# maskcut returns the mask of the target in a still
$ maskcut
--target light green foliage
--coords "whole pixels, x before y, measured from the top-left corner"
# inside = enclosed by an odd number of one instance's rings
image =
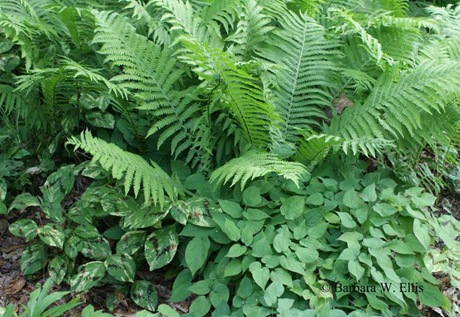
[[[165,203],[165,192],[171,199],[175,199],[176,193],[172,186],[172,182],[166,173],[153,161],[151,166],[143,159],[139,156],[131,153],[125,152],[115,145],[93,137],[89,131],[81,133],[80,139],[74,138],[70,139],[69,143],[75,145],[77,150],[80,147],[94,155],[93,160],[100,163],[103,168],[112,172],[113,177],[117,179],[124,177],[124,183],[125,193],[128,193],[131,187],[133,188],[135,197],[138,195],[142,182],[144,198],[147,202],[151,197],[155,204],[159,202],[162,207]]]
[[[0,215],[15,220],[8,230],[28,243],[21,260],[23,274],[30,275],[47,269],[54,283],[68,283],[74,293],[109,284],[118,285],[117,290],[144,309],[138,316],[179,316],[168,304],[159,305],[156,284],[138,277],[137,270],[146,266],[174,279],[170,302],[191,301],[187,316],[418,316],[420,306],[439,307],[454,317],[457,313],[451,299],[442,294],[432,273],[448,274],[456,287],[459,274],[458,222],[447,216],[437,218],[429,212],[437,199],[422,188],[439,193],[447,182],[458,183],[460,48],[459,6],[428,7],[424,1],[388,0],[317,1],[247,0],[213,1],[183,0],[76,0],[0,0]],[[338,286],[357,284],[376,288],[367,292]],[[83,316],[104,316],[90,307],[83,310]],[[106,304],[115,306],[120,298],[110,293]],[[417,285],[418,292],[402,290],[399,285]],[[33,292],[30,303],[46,298]],[[446,246],[441,250],[434,247],[441,239]],[[31,212],[41,213],[35,218],[23,217]],[[65,139],[75,152],[65,151]],[[79,165],[61,165],[72,160]],[[388,292],[381,285],[395,287]]]

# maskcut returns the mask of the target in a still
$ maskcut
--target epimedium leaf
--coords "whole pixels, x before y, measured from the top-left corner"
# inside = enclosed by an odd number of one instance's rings
[[[268,268],[262,266],[260,262],[253,262],[249,267],[249,271],[250,271],[255,282],[258,286],[264,290],[270,276],[270,272]]]
[[[373,183],[364,188],[361,195],[362,199],[366,202],[373,202],[377,200],[377,196],[375,183]]]
[[[251,187],[246,188],[243,193],[243,202],[246,206],[253,207],[258,207],[263,201],[263,200],[260,194],[260,188],[253,186],[249,186]]]
[[[56,226],[52,224],[46,224],[46,225],[42,227],[37,229],[37,232],[40,239],[46,244],[50,246],[55,247],[62,249],[63,248],[66,237],[66,236],[62,229],[58,226]]]
[[[132,284],[130,292],[131,297],[136,304],[141,307],[150,311],[155,311],[158,304],[158,295],[157,291],[155,287],[151,282],[144,280],[137,280]]]
[[[103,278],[106,272],[104,263],[100,261],[92,261],[94,262],[89,262],[79,267],[79,272],[70,279],[69,283],[73,292],[82,292],[90,289],[98,285]]]
[[[419,219],[415,219],[413,223],[413,227],[414,233],[418,240],[426,250],[428,250],[430,246],[431,242],[431,237],[428,226],[424,223],[422,223]]]
[[[239,244],[235,244],[233,245],[232,245],[226,255],[226,257],[234,258],[242,255],[247,251],[247,247]]]
[[[276,281],[274,281],[267,287],[264,293],[264,299],[268,306],[273,306],[276,304],[277,300],[284,292],[284,287],[280,282]]]
[[[242,267],[241,260],[239,259],[233,258],[226,266],[224,272],[224,277],[234,276],[239,275],[242,271]]]
[[[34,221],[29,219],[20,219],[9,226],[8,230],[9,228],[10,233],[14,235],[25,239],[26,243],[32,240],[37,236],[38,232],[37,233],[38,227]]]
[[[184,300],[191,295],[191,291],[188,289],[191,287],[192,283],[192,275],[189,269],[184,270],[178,274],[173,284],[173,286],[171,294],[169,301],[174,302],[179,302]]]
[[[226,200],[219,200],[219,203],[223,211],[227,214],[236,219],[241,218],[242,214],[242,210],[241,206],[237,203],[232,201]]]
[[[289,246],[291,245],[291,241],[287,232],[286,233],[287,230],[280,229],[282,230],[274,237],[273,246],[275,250],[279,253],[282,253],[289,250]]]
[[[179,240],[174,224],[173,225],[160,229],[155,230],[152,234],[148,236],[145,242],[145,256],[150,267],[150,270],[154,270],[162,267],[166,265],[171,262],[173,258],[176,253]]]
[[[207,279],[208,280],[203,280],[196,282],[192,285],[189,288],[190,291],[197,295],[204,295],[208,294],[211,290],[211,287],[212,281]]]
[[[355,228],[357,224],[356,223],[353,219],[349,213],[343,212],[337,212],[337,214],[340,218],[342,226],[343,226],[350,229]]]
[[[303,214],[305,206],[305,197],[301,196],[292,196],[285,199],[284,200],[280,209],[281,214],[288,220],[293,220],[297,218]]]
[[[317,250],[310,248],[309,248],[300,247],[296,248],[295,253],[298,259],[303,263],[314,263],[319,258],[319,254]]]
[[[419,287],[423,287],[418,294],[419,299],[421,304],[431,307],[440,307],[446,309],[450,309],[450,305],[451,305],[444,295],[441,292],[438,287],[427,283],[422,283]]]
[[[107,273],[113,277],[117,280],[123,282],[133,282],[136,271],[136,265],[132,257],[128,254],[116,254],[107,258],[104,263],[105,264]]]
[[[248,298],[253,292],[253,282],[249,278],[245,276],[241,281],[236,292],[237,295],[244,299]]]
[[[358,194],[355,189],[350,189],[344,194],[343,199],[343,201],[344,205],[352,209],[358,208],[360,204],[361,199],[360,199]]]
[[[189,311],[189,312],[194,314],[192,315],[198,317],[202,317],[204,316],[208,313],[211,308],[211,304],[209,300],[204,296],[200,296],[194,300],[190,306]]]
[[[95,127],[111,129],[113,129],[115,125],[115,120],[113,115],[109,113],[93,112],[89,113],[85,116],[85,117],[88,123],[89,123]]]
[[[322,193],[313,193],[312,195],[308,196],[308,197],[305,202],[308,205],[320,206],[323,205],[324,201],[324,197]]]
[[[209,295],[210,303],[211,301],[212,306],[216,308],[223,304],[227,303],[230,297],[230,293],[229,288],[225,284],[217,282],[215,282]]]
[[[356,279],[358,282],[363,276],[365,271],[363,267],[360,265],[359,261],[355,260],[352,260],[348,262],[348,269],[349,271]]]
[[[188,244],[185,251],[185,261],[193,276],[205,263],[208,255],[210,245],[210,241],[208,237],[194,237]]]

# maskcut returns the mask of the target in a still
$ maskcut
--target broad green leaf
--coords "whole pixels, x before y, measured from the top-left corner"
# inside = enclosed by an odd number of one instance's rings
[[[265,267],[262,267],[261,263],[259,262],[253,262],[249,267],[249,271],[250,271],[255,282],[258,286],[264,290],[267,283],[269,279],[270,273],[269,269]]]
[[[141,307],[154,312],[158,304],[158,295],[156,289],[152,283],[148,281],[144,280],[137,280],[132,284],[130,292],[131,297],[136,304]]]
[[[92,261],[94,262],[89,262],[79,267],[79,272],[70,279],[69,283],[73,292],[82,292],[90,289],[98,285],[104,276],[106,272],[104,263],[99,261]]]
[[[223,228],[222,226],[222,231],[226,234],[229,239],[233,241],[237,241],[240,239],[241,235],[239,228],[237,227],[233,221],[229,219],[225,219],[225,222]]]
[[[287,220],[293,220],[297,218],[303,214],[305,206],[305,197],[301,196],[292,196],[285,199],[284,200],[280,209],[281,214],[284,215]]]
[[[418,296],[421,304],[431,307],[440,307],[446,309],[450,309],[450,303],[447,299],[441,292],[438,287],[427,283],[422,283],[418,286],[423,289],[418,292]]]
[[[78,254],[83,248],[83,240],[79,237],[75,235],[71,235],[67,241],[65,243],[64,247],[64,251],[67,256],[72,259],[76,258]]]
[[[166,304],[162,304],[158,306],[158,311],[162,316],[167,317],[180,317],[180,314],[168,305]]]
[[[355,209],[359,207],[360,203],[360,199],[357,192],[353,189],[350,189],[345,193],[343,197],[343,201],[344,205],[352,209]]]
[[[264,295],[264,299],[268,306],[274,306],[277,302],[278,298],[284,293],[284,287],[280,282],[274,281],[265,289]]]
[[[248,220],[255,220],[253,221],[263,220],[271,217],[265,212],[261,210],[252,208],[248,208],[247,210],[243,212],[243,217],[247,219]]]
[[[25,239],[26,243],[32,240],[37,236],[38,232],[38,227],[34,221],[29,219],[20,219],[9,226],[9,231],[14,235]]]
[[[248,277],[244,277],[241,281],[236,292],[237,295],[244,299],[248,298],[252,293],[253,291],[253,282]]]
[[[132,255],[134,254],[143,247],[146,237],[146,231],[131,231],[127,232],[121,237],[116,246],[116,252],[120,254],[127,254]]]
[[[308,205],[320,206],[323,205],[324,201],[324,197],[322,193],[315,193],[309,196],[308,196],[305,202]]]
[[[246,188],[243,193],[243,202],[246,206],[251,207],[257,207],[261,204],[263,200],[260,194],[260,188],[253,186],[249,186],[251,187]]]
[[[178,274],[174,281],[170,299],[169,300],[169,301],[174,302],[179,302],[184,300],[191,295],[191,291],[188,289],[191,287],[192,283],[192,276],[191,272],[187,269],[184,270]]]
[[[162,267],[166,265],[171,262],[173,258],[176,253],[179,241],[174,224],[170,226],[160,229],[155,230],[152,234],[148,236],[145,245],[145,256],[150,267],[150,270],[154,270]]]
[[[373,202],[377,200],[377,196],[375,183],[374,183],[370,185],[368,185],[362,192],[362,196],[361,194],[362,199],[366,202]]]
[[[282,252],[288,251],[291,244],[288,234],[286,231],[286,230],[281,229],[281,230],[275,237],[273,242],[273,246],[275,250],[279,253],[284,253]]]
[[[81,225],[76,228],[75,227],[74,233],[78,236],[84,239],[91,239],[100,237],[101,235],[95,226],[94,226],[90,224],[83,224],[85,225]]]
[[[0,215],[6,215],[7,213],[7,208],[5,204],[1,201],[0,202]]]
[[[194,314],[192,315],[198,317],[202,317],[204,316],[208,313],[211,308],[211,304],[209,300],[205,297],[204,296],[200,296],[194,300],[190,306],[189,311],[189,312]]]
[[[242,214],[242,209],[240,205],[235,202],[227,200],[219,200],[219,203],[223,211],[227,214],[236,219],[241,218]]]
[[[107,273],[117,280],[123,282],[133,282],[136,271],[136,265],[134,261],[129,254],[116,254],[108,257],[104,263],[105,264]],[[146,307],[141,306],[145,309]]]
[[[21,209],[33,206],[40,206],[40,202],[37,197],[33,196],[29,193],[24,193],[15,197],[15,198],[12,203],[8,209],[8,212],[12,210],[13,209]]]
[[[365,271],[364,269],[357,260],[352,260],[348,262],[348,269],[349,271],[356,279],[358,282],[363,276]]]
[[[115,125],[115,120],[113,115],[109,113],[93,112],[89,113],[85,117],[88,123],[89,123],[95,127],[111,129],[113,129]]]
[[[303,263],[310,264],[308,263],[313,263],[318,260],[319,256],[319,255],[318,251],[312,248],[307,248],[299,247],[295,249],[295,253],[298,259]]]
[[[394,207],[388,204],[384,203],[378,203],[373,206],[373,210],[383,217],[387,217],[392,215],[397,212],[397,209]]]
[[[48,267],[48,271],[51,278],[55,283],[59,285],[64,279],[67,273],[67,262],[64,255],[59,255],[61,256],[56,256],[49,262]]]
[[[185,251],[185,261],[193,276],[204,264],[205,264],[210,246],[210,242],[209,238],[205,237],[194,237],[188,244]]]
[[[126,233],[118,224],[116,224],[103,232],[103,236],[111,240],[120,240],[122,236]]]
[[[226,266],[224,272],[224,277],[234,276],[239,275],[242,271],[242,267],[241,260],[239,259],[232,259]]]
[[[83,240],[83,246],[81,252],[84,256],[93,259],[100,260],[104,260],[109,257],[112,253],[110,245],[105,238],[100,237],[95,239]]]
[[[428,250],[430,246],[431,242],[431,238],[428,226],[424,223],[422,223],[419,219],[415,219],[413,225],[413,227],[414,233],[418,240],[426,250]]]
[[[285,285],[289,288],[291,288],[293,287],[293,283],[292,274],[281,268],[276,268],[275,270],[271,272],[270,277],[270,278],[273,282],[277,281],[284,285]]]
[[[238,257],[242,255],[247,251],[247,247],[239,244],[233,244],[226,255],[226,257],[233,258]]]
[[[48,255],[45,246],[41,244],[34,244],[25,248],[22,254],[21,261],[21,270],[24,275],[28,275],[33,274],[41,270],[44,266],[48,258]]]
[[[57,226],[50,224],[46,224],[46,225],[42,227],[37,229],[37,232],[40,239],[46,244],[50,246],[55,247],[62,249],[63,248],[66,237],[66,236],[62,229],[58,226]]]
[[[280,263],[283,268],[289,271],[297,273],[301,275],[305,275],[305,264],[297,260],[293,255],[288,255],[290,256],[281,256],[280,259]]]
[[[337,212],[337,214],[340,218],[342,226],[343,226],[350,229],[355,228],[357,224],[356,223],[353,219],[349,213],[343,212]]]
[[[211,290],[211,286],[212,282],[211,280],[203,280],[196,282],[191,286],[189,288],[190,291],[197,295],[204,295],[208,294]]]
[[[223,304],[227,303],[230,297],[230,292],[226,284],[216,282],[213,286],[211,292],[209,296],[210,301],[213,307],[218,307]]]

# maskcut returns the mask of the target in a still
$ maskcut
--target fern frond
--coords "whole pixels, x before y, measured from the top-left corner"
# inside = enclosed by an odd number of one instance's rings
[[[236,119],[243,131],[249,143],[260,146],[266,146],[269,140],[268,129],[275,117],[274,108],[265,102],[263,94],[255,78],[243,69],[238,67],[229,54],[218,49],[212,48],[205,43],[199,42],[193,38],[182,36],[180,40],[184,47],[184,51],[181,55],[182,60],[192,66],[194,71],[202,78],[211,84],[216,85],[214,98],[222,101]]]
[[[308,171],[304,165],[300,163],[294,162],[283,161],[273,154],[254,151],[249,151],[237,158],[233,159],[217,169],[212,173],[210,178],[211,182],[226,183],[232,181],[231,186],[233,186],[239,182],[241,182],[241,187],[244,188],[248,180],[252,180],[258,177],[262,177],[270,173],[274,173],[291,180],[298,186],[302,177],[308,175]]]
[[[460,37],[460,5],[455,6],[452,4],[450,4],[445,7],[430,6],[426,8],[430,15],[432,17],[439,22],[441,30],[441,34],[448,37]]]
[[[75,146],[75,151],[81,148],[85,151],[93,155],[93,161],[98,163],[106,170],[111,172],[113,177],[117,179],[124,179],[124,186],[126,195],[132,187],[136,198],[139,193],[142,185],[145,202],[152,199],[154,204],[159,203],[162,208],[165,203],[165,194],[172,200],[176,199],[177,193],[170,177],[153,161],[149,163],[141,157],[132,153],[123,150],[113,144],[92,136],[88,130],[81,133],[80,138],[75,137],[71,137],[67,143]]]
[[[389,140],[405,139],[415,141],[415,137],[420,135],[420,131],[423,127],[423,122],[430,124],[431,117],[436,113],[442,113],[446,111],[446,107],[455,97],[459,92],[459,88],[456,83],[460,81],[460,71],[458,63],[448,62],[439,63],[428,61],[418,66],[414,69],[399,73],[395,71],[386,72],[380,77],[371,94],[362,105],[356,104],[347,110],[340,116],[335,117],[332,121],[330,127],[326,129],[332,134],[340,136],[347,140],[351,140],[365,136]]]
[[[240,11],[240,7],[242,3],[242,0],[215,0],[210,3],[207,7],[203,8],[201,14],[203,21],[206,25],[210,25],[213,22],[220,24],[224,29],[225,33],[229,34],[234,27],[238,18]]]
[[[253,55],[253,51],[257,48],[259,44],[266,41],[267,34],[275,28],[271,25],[271,19],[262,13],[262,7],[258,5],[257,0],[247,0],[239,14],[239,20],[237,24],[235,32],[225,39],[225,40],[234,44],[227,50],[232,54],[239,56],[244,60],[248,60]]]
[[[386,64],[393,64],[390,58],[384,54],[381,43],[374,37],[356,20],[351,12],[341,9],[330,9],[330,12],[338,18],[342,19],[344,22],[343,24],[336,26],[336,32],[344,36],[356,36],[360,38],[370,56],[372,56],[375,62],[380,68],[384,69]]]
[[[223,43],[220,36],[216,31],[216,30],[206,25],[200,15],[196,13],[192,5],[189,1],[184,2],[181,0],[154,0],[150,3],[163,11],[162,20],[168,23],[170,26],[171,31],[177,31],[179,36],[185,34],[200,41],[205,42],[214,47],[222,47]]]
[[[282,120],[280,124],[282,132],[288,140],[293,140],[297,134],[297,129],[311,129],[318,125],[318,119],[325,119],[324,108],[330,108],[334,93],[337,88],[335,80],[339,70],[335,61],[338,57],[337,44],[334,40],[326,39],[326,33],[323,27],[304,15],[300,16],[291,13],[284,16],[280,21],[282,27],[281,31],[274,31],[275,35],[270,39],[268,48],[259,52],[260,56],[276,65],[278,70],[274,70],[277,80],[277,86],[273,90],[273,103]]]
[[[161,131],[157,144],[159,148],[167,139],[171,139],[171,153],[177,155],[186,150],[192,148],[194,137],[192,132],[193,120],[200,111],[199,105],[194,102],[194,96],[195,87],[191,86],[187,90],[180,89],[178,82],[184,74],[184,69],[179,69],[176,64],[176,59],[172,57],[174,51],[170,49],[163,49],[158,45],[150,41],[145,37],[137,34],[134,27],[128,23],[128,19],[115,13],[94,11],[96,18],[97,27],[94,42],[103,44],[100,52],[106,56],[106,60],[117,66],[122,67],[124,73],[114,76],[111,80],[123,88],[132,91],[141,102],[139,109],[151,111],[154,117],[155,122],[149,131],[148,136]]]

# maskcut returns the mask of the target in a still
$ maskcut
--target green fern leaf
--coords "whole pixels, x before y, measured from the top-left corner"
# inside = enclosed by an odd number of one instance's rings
[[[243,69],[238,67],[229,54],[218,49],[212,48],[208,45],[189,37],[183,36],[179,39],[185,48],[181,55],[182,60],[192,66],[194,71],[204,80],[215,85],[217,79],[217,84],[213,98],[222,102],[236,119],[243,131],[246,138],[249,143],[260,146],[265,146],[269,143],[268,128],[276,117],[273,107],[266,103],[262,92],[255,78]]]
[[[291,180],[298,186],[302,177],[308,175],[308,172],[306,168],[303,164],[295,162],[291,162],[280,160],[275,154],[253,151],[249,151],[237,158],[233,159],[214,171],[211,175],[210,182],[226,183],[232,180],[231,186],[233,186],[239,182],[241,182],[241,186],[243,189],[248,180],[252,180],[258,177],[262,177],[270,173],[274,173]]]
[[[298,129],[312,129],[318,126],[318,119],[325,119],[324,108],[330,108],[333,97],[331,92],[337,89],[335,81],[338,71],[338,67],[334,60],[338,57],[337,44],[334,40],[326,39],[326,33],[324,28],[306,16],[299,16],[291,13],[286,15],[280,20],[282,31],[276,31],[274,36],[269,41],[270,46],[265,50],[260,51],[259,55],[276,65],[279,70],[275,70],[277,86],[272,91],[273,96],[272,101],[282,120],[280,129],[287,139],[292,141],[298,133]]]
[[[137,155],[123,150],[111,143],[108,143],[100,139],[93,137],[89,131],[85,131],[81,133],[80,138],[75,137],[71,137],[67,143],[75,146],[75,151],[81,148],[93,155],[93,161],[97,162],[106,170],[111,172],[114,178],[121,179],[124,177],[124,182],[125,194],[127,194],[132,187],[136,198],[139,193],[142,185],[145,202],[152,199],[155,204],[159,203],[162,208],[165,203],[165,192],[172,201],[177,198],[177,193],[171,179],[156,163],[152,161],[148,164],[143,158]]]

